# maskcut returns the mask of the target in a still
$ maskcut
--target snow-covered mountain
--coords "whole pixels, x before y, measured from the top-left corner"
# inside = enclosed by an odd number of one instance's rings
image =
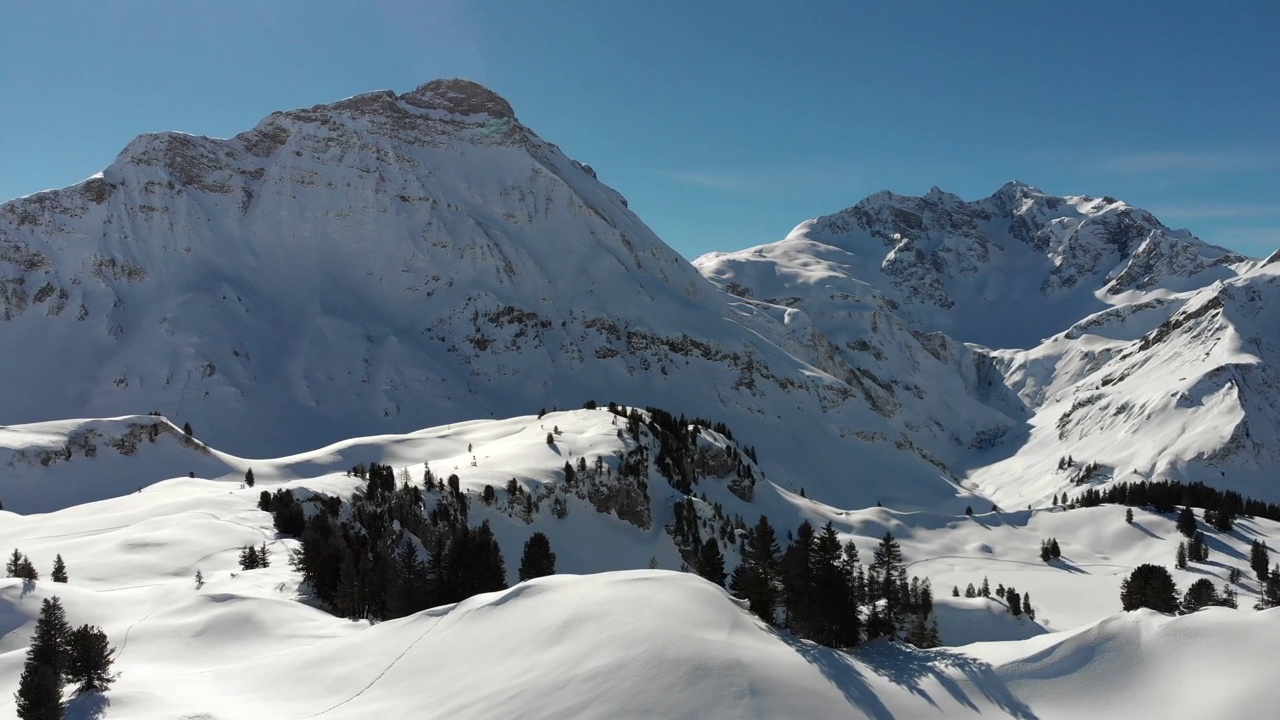
[[[1052,197],[1023,184],[1009,183],[990,197],[970,203],[936,189],[919,199],[878,192],[844,212],[803,223],[781,242],[731,253],[711,253],[694,262],[705,275],[752,307],[771,308],[774,315],[802,317],[828,339],[847,364],[909,391],[896,394],[916,426],[952,429],[954,438],[972,438],[973,456],[952,455],[950,467],[976,490],[1009,507],[1046,503],[1063,490],[1077,493],[1081,483],[1152,480],[1199,481],[1272,501],[1280,491],[1272,476],[1280,437],[1279,318],[1274,317],[1280,262],[1248,259],[1164,226],[1151,214],[1110,198]],[[927,371],[931,358],[953,372]],[[1086,479],[1080,474],[1086,464],[1097,465]],[[1077,462],[1061,469],[1064,457]]]
[[[273,456],[369,433],[409,431],[436,424],[615,400],[729,422],[746,445],[758,446],[764,468],[792,487],[826,485],[828,500],[850,507],[882,502],[908,508],[968,503],[948,478],[949,448],[971,442],[974,434],[921,426],[899,410],[894,390],[832,354],[813,353],[718,290],[631,213],[624,198],[519,122],[505,100],[475,83],[447,79],[401,95],[385,91],[267,117],[253,130],[226,140],[171,133],[141,135],[104,172],[74,187],[32,195],[0,206],[0,360],[7,377],[0,391],[0,422],[161,412],[193,425],[198,438],[239,454]],[[981,408],[983,431],[999,434],[1007,421]]]
[[[805,288],[837,287],[857,297],[877,291],[912,325],[925,332],[942,331],[957,339],[996,348],[1027,348],[1108,306],[1167,291],[1189,291],[1236,275],[1255,264],[1243,256],[1202,242],[1186,230],[1172,231],[1147,212],[1109,197],[1050,196],[1026,184],[1010,182],[988,198],[970,202],[936,188],[922,198],[879,192],[841,212],[801,223],[781,242],[729,253],[710,253],[695,261],[703,273],[730,288],[764,298],[808,297]]]

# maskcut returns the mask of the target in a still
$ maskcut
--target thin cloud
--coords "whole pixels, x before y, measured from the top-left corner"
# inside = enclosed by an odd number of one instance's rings
[[[1280,167],[1280,151],[1272,148],[1263,150],[1161,151],[1123,153],[1105,158],[1095,164],[1093,169],[1109,174],[1122,175],[1176,174],[1185,173],[1218,173],[1254,171]]]

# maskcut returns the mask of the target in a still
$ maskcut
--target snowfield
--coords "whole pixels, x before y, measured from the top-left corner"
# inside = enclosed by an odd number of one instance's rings
[[[361,484],[341,469],[370,460],[458,474],[470,494],[513,477],[530,487],[557,483],[564,456],[613,455],[621,442],[607,410],[580,410],[496,421],[464,423],[405,435],[364,438],[277,460],[244,460],[206,449],[228,472],[214,479],[177,477],[89,503],[102,487],[70,481],[70,469],[130,462],[135,476],[162,475],[189,456],[144,444],[127,460],[107,454],[27,469],[26,485],[60,490],[61,510],[31,514],[0,513],[0,549],[21,548],[46,575],[56,553],[67,561],[71,582],[0,580],[0,698],[11,699],[41,599],[59,595],[72,622],[101,624],[113,642],[120,679],[107,696],[106,717],[134,718],[449,717],[866,717],[891,718],[987,716],[1025,718],[1121,717],[1158,708],[1163,718],[1225,717],[1280,700],[1280,690],[1257,680],[1255,669],[1280,660],[1280,612],[1214,609],[1175,619],[1150,612],[1119,614],[1119,581],[1137,563],[1171,564],[1178,536],[1171,519],[1139,510],[1128,526],[1119,507],[975,513],[950,517],[877,508],[842,511],[762,482],[752,503],[737,501],[734,512],[765,512],[782,529],[806,519],[832,523],[867,555],[885,529],[900,537],[910,572],[933,580],[944,648],[926,651],[882,641],[841,654],[767,627],[719,588],[689,573],[678,573],[679,555],[662,526],[671,518],[663,479],[651,478],[654,527],[647,532],[579,501],[562,520],[543,510],[529,523],[473,500],[473,522],[490,519],[506,556],[511,583],[523,541],[535,530],[550,535],[561,573],[600,573],[544,578],[409,617],[371,625],[338,618],[312,606],[285,559],[295,541],[277,537],[268,514],[256,508],[258,492],[283,487],[346,495]],[[1223,585],[1230,566],[1243,568],[1242,607],[1252,603],[1247,545],[1255,536],[1280,543],[1280,523],[1242,519],[1228,536],[1208,530],[1211,561],[1174,574],[1180,588],[1205,575]],[[11,450],[24,437],[35,447],[58,446],[56,433],[95,427],[106,437],[150,417],[6,428]],[[1030,594],[1037,621],[1012,617],[998,599],[951,598],[951,585],[981,584],[983,577]],[[241,572],[236,561],[240,546],[265,542],[273,555],[273,567]],[[1058,537],[1065,557],[1048,566],[1037,558],[1039,540]],[[726,505],[738,499],[710,479],[694,487]],[[1238,668],[1239,680],[1200,682],[1224,666]],[[244,488],[241,468],[252,466],[258,483]],[[560,428],[556,451],[544,442],[551,427]],[[664,570],[636,570],[652,557]]]

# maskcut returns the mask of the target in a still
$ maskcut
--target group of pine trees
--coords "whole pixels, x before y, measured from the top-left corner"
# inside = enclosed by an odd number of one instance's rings
[[[240,568],[243,570],[249,570],[270,567],[271,554],[264,541],[260,547],[249,545],[242,547],[239,559]]]
[[[1220,594],[1210,579],[1201,578],[1192,583],[1184,595],[1179,595],[1178,589],[1170,573],[1165,567],[1152,564],[1143,564],[1134,569],[1122,583],[1121,592],[1121,602],[1123,610],[1130,611],[1145,607],[1165,613],[1175,614],[1195,612],[1205,607],[1216,606],[1238,608],[1237,592],[1227,583]]]
[[[6,564],[6,577],[21,578],[33,582],[39,579],[39,573],[30,559],[18,549],[14,549]],[[60,554],[55,559],[50,578],[53,582],[62,583],[68,582],[67,568]]]
[[[1269,503],[1242,496],[1239,492],[1215,489],[1200,483],[1184,483],[1176,481],[1144,481],[1135,483],[1118,483],[1104,489],[1088,488],[1072,500],[1063,495],[1062,504],[1077,507],[1091,507],[1106,503],[1137,507],[1150,506],[1158,513],[1171,513],[1180,505],[1205,508],[1205,521],[1220,532],[1230,531],[1237,516],[1251,516],[1280,521],[1280,504]]]
[[[1061,550],[1058,542],[1055,537],[1042,540],[1040,547],[1040,557],[1044,562],[1048,563],[1055,559],[1061,558]]]
[[[375,463],[354,473],[368,481],[345,507],[335,498],[312,498],[318,511],[308,517],[301,504],[287,489],[259,499],[275,517],[276,527],[283,533],[297,536],[301,544],[289,559],[316,597],[345,617],[379,620],[400,617],[434,606],[460,601],[472,595],[506,588],[506,566],[500,547],[487,520],[476,527],[468,525],[469,497],[462,491],[456,474],[441,484],[428,474],[425,488],[404,481],[397,488],[392,467]],[[555,573],[555,555],[546,536],[537,532],[526,544],[519,571],[522,580]],[[428,511],[426,502],[435,496],[434,506]]]
[[[1025,614],[1031,620],[1035,620],[1035,611],[1031,603],[1029,592],[1024,592],[1020,595],[1013,586],[1006,588],[1003,584],[999,584],[994,592],[996,597],[1004,601],[1011,615],[1017,617]],[[971,599],[980,597],[991,599],[992,593],[988,578],[984,575],[980,587],[976,588],[973,583],[968,583],[963,597]],[[952,597],[960,597],[960,592],[958,586],[953,586]],[[1050,547],[1049,541],[1043,541],[1042,546],[1042,554],[1045,547]],[[1052,547],[1056,547],[1056,541],[1052,539]]]
[[[831,647],[850,647],[880,637],[899,637],[922,648],[939,645],[936,622],[931,619],[933,603],[930,582],[914,576],[908,581],[899,544],[888,532],[877,547],[870,567],[864,571],[857,547],[851,540],[842,544],[831,522],[818,531],[808,521],[802,522],[785,551],[780,548],[775,530],[763,516],[743,534],[740,563],[729,578],[729,588],[734,595],[746,601],[750,610],[769,623],[787,628],[797,635]]]
[[[106,691],[115,678],[111,671],[113,649],[102,629],[88,624],[72,630],[59,597],[44,599],[15,696],[17,715],[23,720],[58,720],[64,716],[63,689],[64,684],[75,685],[77,695]]]

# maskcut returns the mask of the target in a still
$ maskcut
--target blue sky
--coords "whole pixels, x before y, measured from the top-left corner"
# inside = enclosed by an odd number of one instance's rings
[[[482,82],[509,99],[524,123],[600,173],[667,242],[688,256],[777,240],[805,218],[839,210],[880,189],[919,195],[936,185],[972,200],[1015,178],[1057,194],[1112,195],[1151,210],[1173,227],[1189,227],[1206,240],[1260,255],[1280,246],[1280,2],[968,2],[905,0],[878,2],[493,1],[345,2],[94,2],[7,3],[0,33],[0,198],[78,182],[107,165],[132,137],[143,131],[177,130],[225,137],[248,128],[269,112],[386,88],[404,92],[434,77],[463,76]]]

